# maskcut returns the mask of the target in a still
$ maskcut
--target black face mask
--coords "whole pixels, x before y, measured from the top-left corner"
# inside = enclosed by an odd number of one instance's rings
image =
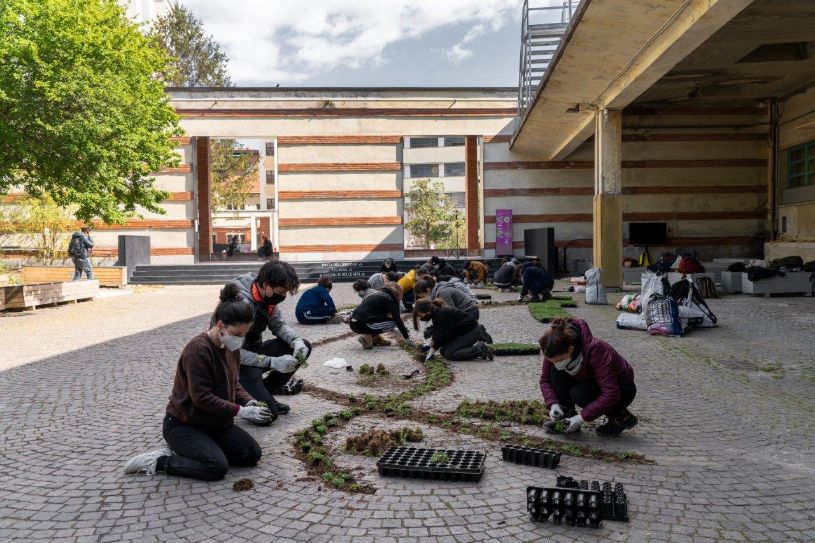
[[[420,320],[425,322],[433,320],[432,319],[432,315],[425,315],[427,316],[419,317]]]
[[[286,299],[286,294],[281,294],[275,293],[270,297],[266,297],[264,298],[267,304],[272,305],[277,305],[281,303]]]

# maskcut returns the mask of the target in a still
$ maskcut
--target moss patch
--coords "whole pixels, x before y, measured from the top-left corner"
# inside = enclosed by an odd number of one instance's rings
[[[541,401],[504,401],[500,402],[492,401],[472,401],[466,400],[460,403],[455,413],[461,417],[470,418],[478,418],[483,420],[503,422],[514,422],[539,426],[549,419],[547,407]]]
[[[570,318],[572,315],[564,310],[564,308],[571,307],[577,307],[576,301],[569,297],[558,297],[542,302],[533,302],[528,304],[529,310],[533,317],[540,322],[550,322],[556,318]]]

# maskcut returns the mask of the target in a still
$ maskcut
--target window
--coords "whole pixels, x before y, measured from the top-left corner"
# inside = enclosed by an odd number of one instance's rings
[[[465,143],[465,137],[444,137],[444,147],[457,146],[463,146]]]
[[[452,201],[454,207],[459,208],[465,208],[465,192],[452,192],[450,193],[445,193],[448,198]]]
[[[275,178],[274,177],[274,170],[266,170],[266,184],[270,184],[274,183]]]
[[[434,137],[410,137],[409,140],[409,148],[425,148],[438,147],[438,138]]]
[[[231,240],[232,238],[236,236],[238,237],[238,242],[243,245],[246,241],[246,237],[244,233],[227,233],[226,236],[227,242]]]
[[[439,177],[439,164],[410,164],[410,178]]]
[[[465,162],[457,162],[455,163],[444,163],[444,177],[465,176]]]
[[[274,156],[274,142],[266,142],[265,145],[265,154],[268,156]]]
[[[270,198],[266,200],[267,206],[267,210],[271,210],[275,209],[275,199],[271,198]]]
[[[790,189],[815,184],[815,141],[792,148],[787,151],[788,173],[787,188]]]

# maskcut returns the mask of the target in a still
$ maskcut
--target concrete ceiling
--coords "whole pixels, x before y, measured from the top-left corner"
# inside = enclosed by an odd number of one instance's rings
[[[594,133],[593,111],[603,108],[622,109],[632,104],[666,106],[679,103],[705,105],[752,105],[763,98],[784,96],[815,84],[815,45],[776,45],[815,41],[815,0],[584,0],[577,15],[579,19],[567,35],[531,106],[522,120],[521,128],[512,143],[513,150],[549,159],[563,159]],[[743,62],[751,58],[760,62]]]

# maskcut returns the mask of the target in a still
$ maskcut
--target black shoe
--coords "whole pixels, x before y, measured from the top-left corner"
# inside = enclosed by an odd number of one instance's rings
[[[530,296],[530,302],[532,303],[536,303],[541,301],[541,298],[536,294],[534,294]]]
[[[489,345],[493,344],[493,339],[491,335],[487,332],[483,325],[480,325],[481,333],[481,340],[485,342],[485,343]]]
[[[484,342],[480,341],[476,345],[479,349],[480,352],[479,357],[483,359],[491,361],[494,360],[494,355],[491,348],[487,346]]]
[[[276,402],[276,403],[274,411],[276,411],[277,415],[284,415],[289,413],[290,411],[290,406],[286,404],[280,402]]]
[[[616,418],[608,416],[606,423],[596,428],[595,432],[600,435],[607,436],[619,436],[624,430],[633,428],[637,425],[638,421],[637,417],[625,410],[625,415],[621,418]]]

